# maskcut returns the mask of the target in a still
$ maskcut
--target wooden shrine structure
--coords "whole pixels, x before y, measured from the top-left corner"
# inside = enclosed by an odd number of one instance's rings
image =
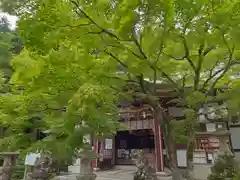
[[[159,123],[155,118],[154,110],[148,104],[140,103],[132,103],[134,104],[120,105],[119,110],[120,122],[124,124],[129,128],[125,131],[118,131],[115,137],[108,137],[103,141],[93,140],[93,148],[96,153],[100,154],[101,157],[93,161],[93,168],[102,169],[111,168],[116,165],[129,165],[134,164],[134,160],[133,156],[134,152],[140,149],[144,151],[147,156],[152,167],[156,169],[157,172],[164,171],[165,151],[164,145],[164,141],[163,137]],[[213,133],[211,136],[205,135],[198,135],[196,139],[194,155],[197,160],[199,155],[200,156],[205,158],[209,156],[208,154],[217,152],[219,148],[219,141]],[[174,107],[174,104],[167,103],[176,96],[174,92],[171,87],[164,87],[157,89],[159,99],[166,109],[169,114],[170,112],[168,106]],[[203,163],[210,163],[213,161],[203,160],[197,162]],[[180,117],[176,117],[177,121],[178,120],[184,119],[184,115],[180,115]],[[186,147],[186,145],[180,144],[176,146],[182,147]],[[174,113],[172,116],[174,117]]]

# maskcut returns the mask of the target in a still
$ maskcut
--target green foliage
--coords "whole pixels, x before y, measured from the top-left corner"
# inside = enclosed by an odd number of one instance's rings
[[[39,1],[37,0],[0,0],[0,7],[3,12],[6,12],[12,15],[20,15],[27,12],[34,11],[33,7],[35,7],[37,2]]]
[[[12,93],[7,95],[2,95],[0,99],[1,103],[1,122],[7,129],[5,133],[5,137],[0,141],[1,149],[8,150],[15,150],[20,149],[22,153],[32,151],[38,149],[50,150],[55,158],[59,161],[65,160],[74,155],[75,148],[83,147],[83,136],[87,134],[93,134],[100,137],[104,135],[111,135],[118,126],[117,109],[114,102],[118,100],[118,96],[112,88],[104,84],[99,78],[100,74],[110,73],[107,69],[103,67],[99,59],[93,59],[84,64],[85,60],[89,55],[81,53],[77,50],[75,45],[67,48],[63,44],[58,51],[52,50],[47,56],[32,55],[28,52],[24,51],[12,60],[14,71],[11,81],[12,87]],[[42,140],[37,142],[36,136],[37,130],[45,131],[46,130],[50,131],[50,135]],[[91,70],[91,66],[98,66],[102,71]],[[75,125],[80,125],[80,129],[75,129]],[[30,129],[30,132],[26,133],[26,128]]]
[[[209,175],[208,180],[220,180],[233,179],[231,180],[239,179],[240,177],[239,168],[239,164],[235,159],[233,155],[225,153],[225,154],[219,156],[216,160],[213,167],[212,168],[212,173]]]
[[[148,78],[162,80],[172,85],[179,90],[187,86],[193,87],[192,92],[199,98],[197,90],[204,89],[211,92],[213,87],[220,87],[228,81],[231,75],[238,71],[233,67],[238,67],[237,61],[239,44],[236,40],[239,32],[232,30],[237,28],[239,17],[236,15],[238,11],[235,7],[239,5],[236,0],[229,3],[214,2],[214,4],[207,1],[173,1],[167,2],[133,1],[129,2],[123,1],[99,1],[97,4],[86,1],[55,1],[43,0],[39,8],[33,16],[26,16],[19,22],[20,32],[26,41],[26,47],[30,50],[35,52],[47,54],[52,48],[56,49],[61,44],[66,41],[73,44],[78,43],[88,52],[96,50],[99,56],[103,56],[108,59],[108,64],[105,59],[105,65],[113,67],[117,63],[125,67],[133,79],[142,72],[143,78]],[[222,18],[223,14],[233,18],[229,23],[229,18]]]
[[[50,129],[52,133],[50,137],[44,139],[50,147],[55,141],[60,146],[65,143],[72,147],[75,137],[79,139],[87,132],[96,134],[100,136],[109,132],[117,126],[117,110],[113,102],[117,102],[123,87],[127,83],[139,87],[139,95],[155,108],[160,108],[165,115],[165,110],[155,96],[159,81],[171,85],[182,104],[189,111],[185,123],[177,126],[182,127],[183,136],[194,137],[194,131],[196,127],[196,118],[198,108],[207,101],[215,96],[215,88],[222,88],[237,80],[231,77],[239,72],[239,55],[240,45],[238,40],[240,35],[238,24],[240,23],[239,8],[240,3],[236,1],[212,1],[162,0],[158,1],[150,0],[134,0],[128,1],[96,0],[41,0],[29,6],[33,13],[27,12],[23,13],[19,22],[19,32],[25,42],[26,51],[13,60],[13,67],[15,71],[11,79],[13,86],[13,92],[8,96],[1,97],[1,101],[5,104],[2,108],[2,116],[1,121],[13,131],[19,136],[28,123],[29,117],[36,116],[41,116],[40,129]],[[86,125],[80,132],[74,131],[74,125],[80,122]],[[162,124],[168,126],[172,124],[168,122],[170,118],[165,118]],[[226,99],[231,101],[237,99],[229,95]],[[117,69],[121,68],[122,72],[116,73]],[[171,135],[172,131],[164,131]],[[133,89],[129,91],[136,93]]]
[[[172,134],[173,135],[176,142],[176,143],[181,144],[187,144],[188,142],[188,137],[186,133],[185,122],[186,121],[182,121],[172,120],[171,122],[173,131]]]
[[[172,130],[172,134],[174,137],[177,143],[181,144],[185,144],[186,145],[190,142],[194,141],[195,140],[195,136],[194,135],[198,125],[196,116],[196,112],[192,109],[185,109],[184,113],[185,115],[185,119],[180,121],[178,120],[172,120],[171,122]]]
[[[198,91],[194,91],[190,93],[188,93],[188,96],[186,98],[186,104],[191,108],[195,109],[199,109],[204,102],[206,102],[206,96],[205,94]],[[190,113],[191,115],[191,112],[187,111],[185,113],[189,114]]]
[[[0,22],[0,55],[1,53],[0,60],[0,68],[3,73],[4,73],[4,77],[8,79],[10,78],[12,72],[11,63],[11,59],[13,55],[19,54],[23,47],[23,44],[21,39],[10,29],[10,25],[6,17],[1,17]]]

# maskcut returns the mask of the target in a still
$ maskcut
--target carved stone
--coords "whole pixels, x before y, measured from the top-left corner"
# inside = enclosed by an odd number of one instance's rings
[[[40,158],[37,159],[33,168],[33,169],[32,173],[29,173],[28,176],[27,180],[48,180],[50,176],[51,168],[51,163],[52,165],[51,158],[46,154],[42,154]]]
[[[3,157],[4,160],[3,165],[4,166],[0,167],[0,180],[11,180],[12,175],[14,167],[15,167],[17,158],[19,154],[20,153],[12,152],[2,152],[4,153],[0,153],[0,156]]]

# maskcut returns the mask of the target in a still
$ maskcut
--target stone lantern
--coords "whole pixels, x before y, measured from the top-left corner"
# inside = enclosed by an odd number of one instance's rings
[[[48,180],[51,174],[50,175],[51,171],[52,159],[51,160],[50,154],[46,153],[42,153],[40,157],[41,158],[37,158],[35,163],[33,167],[33,171],[27,175],[27,180]]]
[[[2,152],[1,151],[0,156],[3,157],[3,161],[4,159],[3,165],[0,170],[0,180],[11,180],[12,175],[14,168],[16,164],[16,161],[19,155],[19,153],[15,152]]]
[[[83,149],[78,152],[78,156],[80,159],[80,173],[77,177],[77,180],[95,180],[96,178],[96,174],[93,173],[92,163],[92,159],[93,160],[97,158],[97,154],[92,150],[87,150]]]

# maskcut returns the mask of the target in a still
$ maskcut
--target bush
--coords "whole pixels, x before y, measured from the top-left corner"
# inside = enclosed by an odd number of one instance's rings
[[[208,178],[208,180],[239,180],[240,178],[240,170],[238,162],[236,161],[234,156],[233,155],[229,153],[224,153],[226,154],[221,155],[216,159],[214,164],[210,171],[212,171]]]

